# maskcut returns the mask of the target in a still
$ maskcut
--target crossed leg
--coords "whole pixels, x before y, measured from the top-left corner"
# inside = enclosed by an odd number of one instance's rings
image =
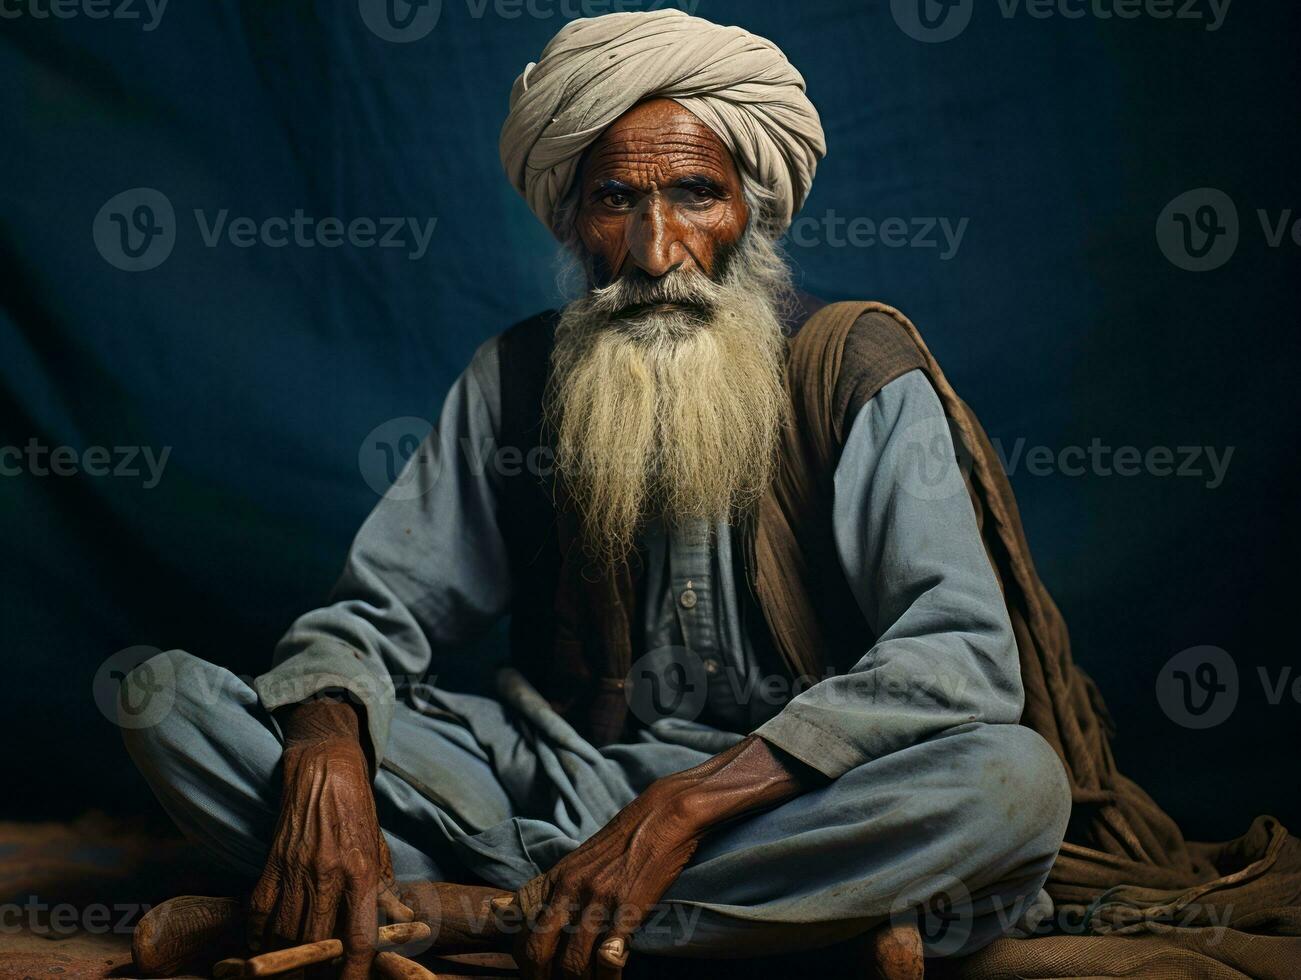
[[[822,946],[863,933],[878,923],[924,909],[920,925],[929,956],[972,952],[1008,930],[1037,899],[1061,842],[1069,812],[1069,793],[1059,761],[1043,739],[1020,725],[972,725],[868,762],[824,787],[713,832],[633,940],[634,949],[668,955],[758,955]],[[578,845],[651,779],[698,764],[712,753],[653,741],[601,750],[550,745],[490,699],[457,697],[458,710],[397,708],[385,761],[374,782],[378,810],[400,880],[465,881],[474,877],[513,890]],[[229,671],[175,650],[165,655],[175,684],[170,709],[150,727],[123,729],[131,755],[179,829],[227,865],[254,878],[260,873],[277,816],[280,739],[252,689]]]

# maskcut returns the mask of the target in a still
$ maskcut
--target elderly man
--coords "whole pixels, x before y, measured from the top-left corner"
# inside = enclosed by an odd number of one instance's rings
[[[380,911],[400,912],[394,880],[476,881],[513,891],[533,915],[515,950],[527,977],[585,975],[597,950],[746,957],[833,944],[943,895],[961,934],[926,935],[933,952],[965,952],[990,942],[1047,899],[1041,891],[1064,834],[1071,801],[1058,756],[1020,720],[1023,698],[1016,641],[927,362],[905,319],[879,304],[818,305],[793,293],[775,243],[805,199],[825,145],[801,76],[770,41],[666,10],[570,22],[516,81],[500,144],[505,171],[535,213],[578,258],[587,289],[559,312],[530,319],[484,344],[449,393],[437,429],[360,530],[330,604],[298,619],[277,648],[275,667],[249,685],[182,652],[165,653],[178,700],[161,724],[127,730],[130,751],[179,827],[251,880],[250,939],[263,947],[342,936],[347,979],[366,975]],[[420,683],[435,653],[476,637],[510,614],[513,659],[493,698]],[[521,471],[481,463],[503,446],[528,463]]]

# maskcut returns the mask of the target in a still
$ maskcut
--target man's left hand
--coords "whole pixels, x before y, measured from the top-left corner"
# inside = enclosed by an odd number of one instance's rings
[[[515,953],[524,980],[587,977],[594,962],[598,941],[620,959],[626,954],[628,939],[688,863],[704,832],[685,815],[671,784],[665,780],[650,787],[593,837],[528,886],[527,905],[541,911],[532,927],[521,934]]]
[[[812,787],[817,777],[788,756],[780,756],[759,738],[751,737],[699,767],[658,780],[617,814],[605,827],[543,875],[525,885],[516,900],[516,912],[529,921],[515,942],[515,957],[524,980],[546,980],[617,976],[633,933],[681,873],[710,827],[741,813],[778,803]]]

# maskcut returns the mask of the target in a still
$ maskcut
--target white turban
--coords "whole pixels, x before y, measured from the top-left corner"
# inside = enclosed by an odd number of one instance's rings
[[[737,27],[720,26],[672,8],[650,12],[626,12],[575,20],[564,26],[543,51],[539,63],[530,63],[515,81],[499,144],[500,156],[509,179],[548,228],[553,228],[554,211],[573,183],[581,155],[611,123],[636,104],[653,96],[673,99],[705,122],[728,148],[739,166],[775,195],[776,219],[784,231],[808,194],[819,159],[826,154],[819,114],[805,94],[805,81],[775,44]]]

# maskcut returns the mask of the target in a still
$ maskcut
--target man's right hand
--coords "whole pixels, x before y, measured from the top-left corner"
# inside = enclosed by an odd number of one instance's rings
[[[283,785],[280,814],[265,869],[250,897],[249,944],[254,949],[273,949],[337,937],[343,941],[346,959],[340,980],[366,980],[375,951],[380,909],[392,920],[409,921],[413,916],[392,891],[394,880],[390,855],[378,822],[369,764],[360,739],[361,722],[358,711],[347,703],[319,700],[296,705],[284,717]]]

